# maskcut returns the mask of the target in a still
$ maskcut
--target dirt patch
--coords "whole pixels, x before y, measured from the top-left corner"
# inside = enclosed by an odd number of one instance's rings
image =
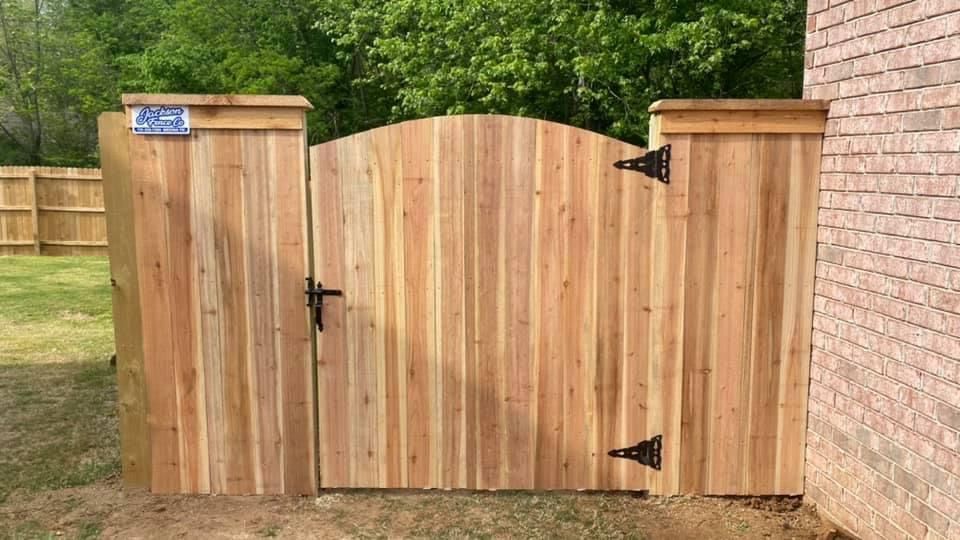
[[[431,491],[335,491],[313,498],[269,497],[165,496],[122,490],[114,479],[88,486],[35,493],[16,492],[0,508],[0,531],[26,536],[50,534],[72,537],[141,538],[244,538],[441,537],[583,537],[698,540],[743,538],[814,539],[825,532],[813,509],[794,498],[706,498],[700,497],[642,498],[622,493],[486,493]]]

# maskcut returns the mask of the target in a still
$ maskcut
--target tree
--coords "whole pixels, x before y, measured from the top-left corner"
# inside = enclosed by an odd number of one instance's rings
[[[316,109],[307,116],[311,144],[404,119],[455,113],[502,113],[538,117],[576,125],[636,143],[645,143],[649,103],[665,97],[800,97],[806,2],[793,0],[216,0],[0,0],[0,161],[61,164],[96,164],[96,117],[101,111],[118,109],[121,92],[268,93],[305,95]]]
[[[440,114],[483,112],[528,115],[574,124],[635,142],[645,142],[648,103],[666,97],[799,97],[801,91],[805,4],[802,0],[722,0],[706,1],[660,0],[641,2],[606,0],[466,0],[462,2],[427,0],[355,0],[351,2],[324,2],[324,15],[319,24],[341,45],[341,60],[352,59],[359,73],[353,83],[357,93],[383,93],[390,104],[390,120]]]

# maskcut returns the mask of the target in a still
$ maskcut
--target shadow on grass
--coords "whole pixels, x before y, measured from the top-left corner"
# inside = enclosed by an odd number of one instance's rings
[[[28,492],[88,484],[115,473],[119,470],[115,372],[106,360],[31,364],[0,364],[0,471],[0,505],[15,491],[23,490]]]

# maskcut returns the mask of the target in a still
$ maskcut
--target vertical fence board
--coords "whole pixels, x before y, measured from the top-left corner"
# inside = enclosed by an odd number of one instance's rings
[[[129,111],[122,129],[129,151],[133,212],[110,217],[136,234],[135,265],[139,278],[139,297],[150,301],[141,306],[145,391],[149,408],[150,488],[156,493],[309,494],[316,493],[314,368],[310,352],[312,336],[303,288],[309,260],[305,140],[301,122],[276,127],[271,115],[228,115],[230,122],[218,124],[215,114],[186,136],[152,136],[132,133],[128,126],[130,100],[167,99],[207,104],[208,96],[124,96]],[[63,190],[47,193],[51,204],[96,204],[97,193]],[[239,102],[269,103],[274,97],[237,98]]]
[[[384,392],[377,422],[343,419],[354,448],[321,434],[321,455],[347,451],[347,463],[326,459],[325,486],[581,489],[647,489],[656,493],[768,494],[801,492],[805,394],[810,334],[813,232],[816,213],[816,166],[823,111],[812,107],[799,114],[766,112],[758,122],[732,108],[720,114],[693,110],[653,116],[651,142],[673,146],[669,186],[635,172],[612,169],[612,161],[641,155],[642,149],[559,124],[499,116],[446,117],[404,123],[324,144],[325,152],[350,157],[350,174],[335,173],[314,162],[314,180],[342,190],[342,207],[352,214],[343,223],[349,279],[343,280],[349,298],[368,289],[348,290],[370,281],[373,293],[363,293],[370,317],[353,314],[338,331],[346,337],[367,331],[362,324],[387,325],[373,335],[371,351],[356,349],[349,355],[350,377],[329,368],[321,357],[321,388],[347,387],[350,404],[362,405],[370,391]],[[609,449],[627,447],[656,435],[664,436],[661,471],[606,456]],[[356,474],[370,466],[365,437],[381,437],[379,467],[403,461],[408,475],[381,472],[375,483]],[[372,224],[351,209],[367,199],[374,190]],[[318,223],[315,237],[338,236],[338,222]],[[320,415],[341,406],[332,392],[320,399]],[[337,212],[336,201],[315,199],[317,215]],[[403,202],[402,221],[390,209],[398,196]],[[391,378],[394,371],[403,373],[401,390]],[[403,352],[393,361],[393,343]],[[360,241],[373,226],[373,239]]]
[[[11,166],[0,166],[0,255],[32,254],[37,255],[107,255],[107,236],[103,189],[100,169]]]
[[[141,313],[134,230],[130,225],[133,221],[133,199],[126,127],[123,113],[104,113],[98,118],[103,176],[104,202],[107,209],[106,222],[108,231],[112,292],[113,320],[117,366],[120,444],[121,463],[123,483],[128,487],[150,488],[151,463],[146,386],[144,376]]]

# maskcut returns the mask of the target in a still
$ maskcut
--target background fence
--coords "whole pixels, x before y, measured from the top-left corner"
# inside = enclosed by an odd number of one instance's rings
[[[23,255],[32,254],[55,255],[106,255],[107,240],[101,170],[91,168],[64,168],[17,166],[0,166],[0,255]]]

